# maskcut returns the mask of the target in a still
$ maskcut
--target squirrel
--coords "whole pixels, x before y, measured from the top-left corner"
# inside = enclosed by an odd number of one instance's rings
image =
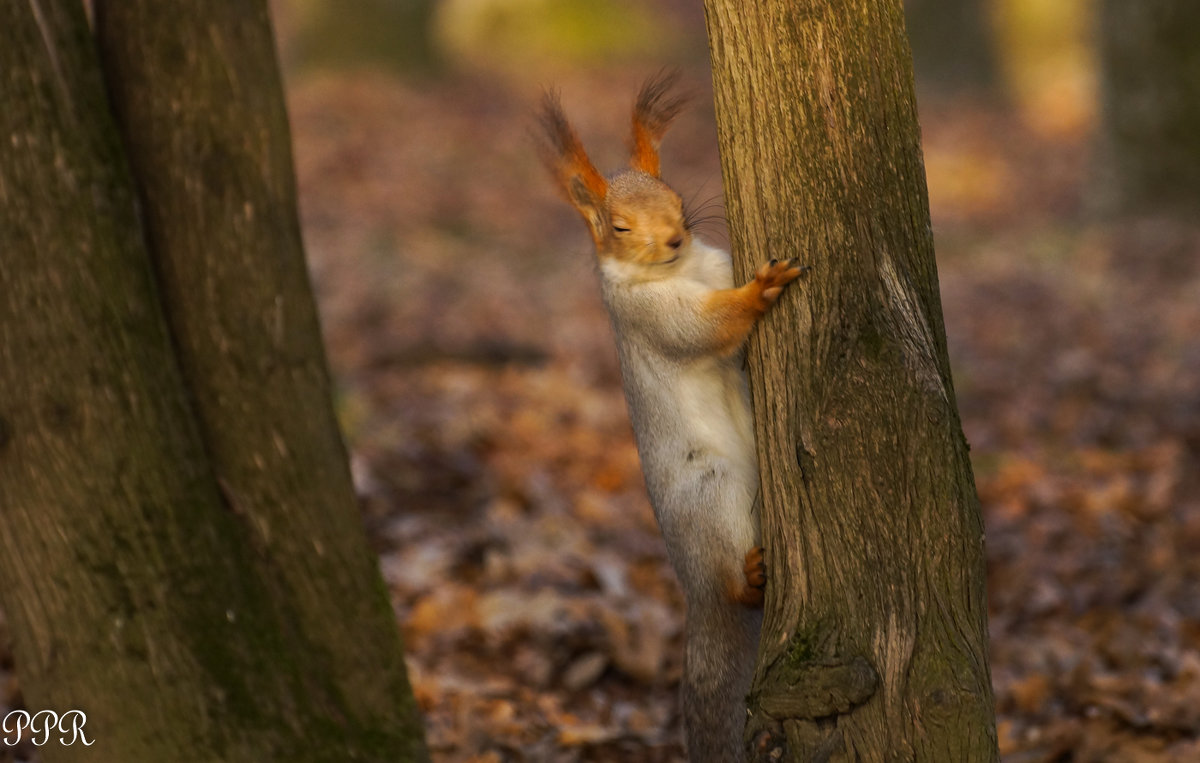
[[[757,512],[759,477],[747,382],[742,366],[742,347],[753,326],[778,299],[784,287],[803,273],[794,260],[766,262],[748,283],[734,287],[730,255],[696,238],[679,194],[661,179],[658,149],[664,133],[687,100],[672,93],[678,74],[652,76],[641,88],[633,110],[630,168],[606,178],[595,169],[553,91],[544,94],[540,116],[542,157],[562,193],[583,218],[595,246],[604,301],[614,329],[623,384],[650,501],[686,598],[685,655],[681,697],[686,742],[690,761],[742,761],[746,703],[760,630],[765,576]]]

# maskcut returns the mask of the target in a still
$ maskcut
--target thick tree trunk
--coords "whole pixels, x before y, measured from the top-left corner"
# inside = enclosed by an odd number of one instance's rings
[[[1102,206],[1128,212],[1160,211],[1181,215],[1192,221],[1200,201],[1200,47],[1197,43],[1197,31],[1200,27],[1200,4],[1192,0],[1104,0],[1100,5],[1100,58],[1102,66],[1103,136],[1102,162],[1105,172],[1099,199]]]
[[[762,258],[798,256],[813,268],[807,279],[787,293],[751,338],[748,360],[762,473],[763,529],[768,565],[767,603],[748,733],[757,760],[783,749],[786,760],[864,760],[989,761],[997,757],[987,652],[981,517],[952,389],[940,305],[908,48],[899,0],[795,3],[775,0],[749,5],[730,0],[706,0],[726,196],[737,274],[743,279]]]
[[[0,404],[0,595],[8,614],[25,699],[31,709],[83,710],[92,745],[42,746],[44,760],[239,760],[422,759],[424,746],[387,599],[364,542],[328,397],[328,382],[296,229],[288,142],[265,11],[260,6],[186,26],[182,8],[153,23],[96,11],[107,32],[131,38],[169,22],[177,37],[140,53],[173,105],[171,122],[150,122],[124,107],[124,129],[136,152],[141,131],[178,151],[133,162],[144,194],[141,219],[81,3],[40,1],[0,6],[4,108],[0,115]],[[177,240],[201,241],[185,263],[162,253]],[[201,54],[210,56],[194,82],[181,79]],[[128,88],[151,86],[130,66]],[[227,91],[213,93],[218,70]]]
[[[146,230],[175,344],[198,415],[202,437],[220,483],[260,552],[261,575],[277,582],[294,606],[307,638],[332,646],[319,666],[362,713],[396,706],[411,697],[397,640],[393,614],[381,589],[362,596],[362,581],[378,579],[375,557],[369,553],[352,487],[346,455],[332,407],[332,392],[300,237],[287,117],[265,2],[184,4],[166,15],[157,0],[97,0],[96,21],[106,79],[139,190]]]

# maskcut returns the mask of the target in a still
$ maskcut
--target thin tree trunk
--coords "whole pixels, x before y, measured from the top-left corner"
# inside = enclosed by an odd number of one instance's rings
[[[991,761],[997,754],[987,655],[981,516],[951,383],[937,282],[908,46],[900,0],[796,3],[774,0],[749,5],[730,0],[706,0],[716,104],[735,268],[743,279],[761,258],[798,256],[813,268],[800,287],[790,290],[753,336],[747,353],[762,475],[763,530],[768,566],[767,602],[748,733],[756,759],[813,760]]]
[[[211,300],[211,336],[241,332],[257,352],[203,360],[181,327],[203,332],[202,318],[185,318],[177,282],[159,291],[145,242],[158,246],[161,228],[145,236],[135,205],[135,190],[109,108],[82,5],[69,0],[0,4],[4,109],[0,110],[0,367],[0,584],[26,703],[32,709],[83,710],[91,746],[48,744],[40,749],[44,760],[240,760],[422,759],[423,745],[386,596],[365,548],[330,410],[325,370],[294,226],[290,168],[275,70],[263,74],[262,36],[229,36],[213,18],[202,41],[219,47],[233,93],[221,114],[240,113],[249,138],[235,150],[221,144],[216,115],[206,134],[228,150],[205,165],[203,177],[176,175],[197,209],[219,201],[243,213],[231,225],[241,231],[265,229],[235,240],[213,221],[181,213],[169,225],[209,224],[205,239],[212,255],[256,257],[263,275],[233,291],[215,276],[190,283],[198,300]],[[158,140],[193,146],[197,135],[175,131],[175,124],[199,125],[205,120],[182,82],[174,82],[175,123],[155,126]],[[258,290],[272,278],[278,290],[269,322]],[[165,75],[197,40],[178,38]],[[238,248],[254,237],[276,239],[247,253]],[[267,28],[261,7],[242,29]],[[214,369],[221,362],[234,365],[235,384]],[[141,209],[147,223],[156,218],[155,198]]]
[[[1200,4],[1192,0],[1105,0],[1100,3],[1099,30],[1103,104],[1102,165],[1104,176],[1096,199],[1101,206],[1127,212],[1159,211],[1193,220],[1200,201],[1200,46],[1196,40],[1200,25]]]

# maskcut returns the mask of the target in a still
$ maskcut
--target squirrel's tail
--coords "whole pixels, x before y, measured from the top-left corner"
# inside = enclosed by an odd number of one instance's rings
[[[752,678],[762,616],[761,610],[749,608],[735,602],[722,602],[721,606],[689,609],[686,626],[686,650],[681,702],[683,710],[686,741],[690,763],[728,763],[745,759],[743,737],[746,721],[746,697]]]

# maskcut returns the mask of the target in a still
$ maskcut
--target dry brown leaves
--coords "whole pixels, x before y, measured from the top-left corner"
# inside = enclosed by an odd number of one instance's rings
[[[305,231],[366,519],[407,640],[410,670],[436,761],[679,761],[675,687],[680,669],[682,605],[642,489],[608,328],[581,226],[555,198],[524,138],[532,93],[513,93],[492,84],[445,81],[422,89],[383,78],[346,77],[295,82],[290,96]],[[1001,749],[1008,761],[1186,761],[1200,759],[1200,277],[1197,233],[1166,224],[1106,226],[1081,222],[1084,152],[1074,145],[1042,143],[1000,115],[923,104],[945,313],[958,396],[974,460],[987,528],[992,649]],[[572,81],[565,94],[590,143],[620,147],[627,101],[640,72]],[[664,166],[680,187],[720,192],[711,116],[697,108],[673,135]]]
[[[328,324],[330,345],[349,393],[363,399],[354,438],[389,581],[408,637],[413,674],[436,756],[443,760],[677,760],[674,684],[679,672],[680,603],[641,490],[606,321],[597,299],[582,228],[540,183],[532,155],[514,139],[525,115],[519,97],[462,107],[463,94],[384,90],[344,113],[380,155],[365,164],[398,163],[393,176],[406,179],[387,199],[362,202],[407,210],[377,224],[390,232],[399,279],[387,295],[377,279],[346,280],[361,232],[333,212],[354,186],[323,187],[324,172],[302,173],[308,204],[323,210],[329,249],[315,250],[327,314],[351,316]],[[1200,521],[1195,467],[1200,438],[1200,346],[1193,335],[1200,322],[1196,234],[1167,225],[1108,227],[1061,221],[1078,218],[1085,156],[1078,149],[1042,143],[996,114],[927,110],[926,151],[937,171],[968,171],[962,190],[934,185],[946,319],[962,407],[987,521],[993,664],[1002,752],[1015,761],[1185,761],[1197,755]],[[421,209],[445,185],[512,181],[535,184],[500,200],[477,188],[455,208],[463,226],[432,233]],[[429,124],[404,124],[417,132],[388,147],[390,100],[418,104]],[[715,173],[714,149],[703,130],[682,150],[686,178]],[[623,91],[593,85],[595,115],[625,109]],[[315,108],[331,95],[314,88],[297,92]],[[482,123],[461,110],[487,109],[494,121]],[[503,166],[496,178],[475,175],[478,166]],[[414,164],[395,158],[420,153]]]

